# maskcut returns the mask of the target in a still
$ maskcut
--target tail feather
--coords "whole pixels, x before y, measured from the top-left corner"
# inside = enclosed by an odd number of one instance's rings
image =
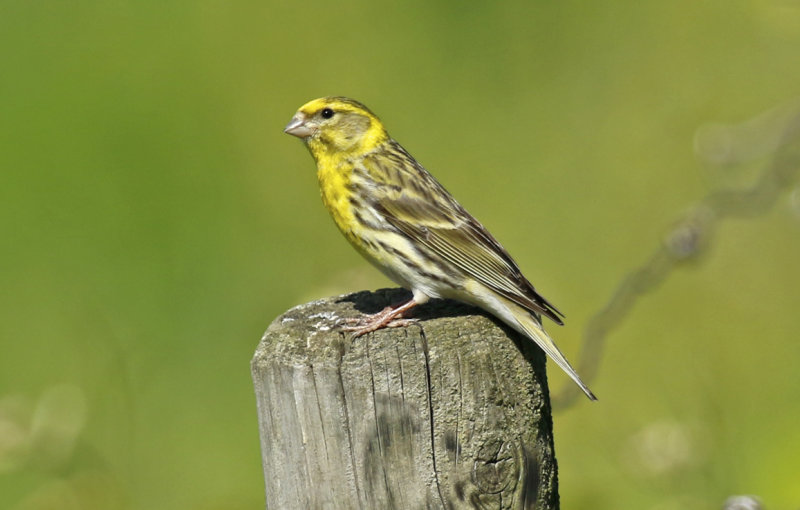
[[[533,340],[582,390],[590,400],[598,400],[592,392],[583,382],[579,376],[546,332],[539,321],[528,311],[511,304],[508,308],[516,322],[518,327],[515,328]],[[515,324],[509,324],[514,328]]]

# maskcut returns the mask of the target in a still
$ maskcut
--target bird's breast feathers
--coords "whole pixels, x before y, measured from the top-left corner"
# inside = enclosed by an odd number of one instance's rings
[[[319,162],[317,176],[319,181],[322,200],[324,205],[331,215],[337,226],[349,237],[348,233],[354,225],[354,218],[349,196],[352,176],[352,166],[331,163]]]

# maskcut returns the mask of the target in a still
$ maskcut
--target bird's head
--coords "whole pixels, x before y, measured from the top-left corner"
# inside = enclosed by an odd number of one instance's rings
[[[360,154],[371,150],[389,137],[379,119],[364,105],[356,101],[343,97],[325,97],[310,101],[300,108],[283,131],[300,138],[308,145],[313,156],[317,159],[325,155],[335,155]]]

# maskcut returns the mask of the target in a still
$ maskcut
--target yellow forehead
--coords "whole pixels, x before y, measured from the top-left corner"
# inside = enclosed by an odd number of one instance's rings
[[[301,107],[298,111],[310,116],[325,108],[329,108],[339,112],[355,112],[365,114],[371,117],[376,117],[366,106],[354,100],[344,97],[332,97],[324,97],[312,100]]]

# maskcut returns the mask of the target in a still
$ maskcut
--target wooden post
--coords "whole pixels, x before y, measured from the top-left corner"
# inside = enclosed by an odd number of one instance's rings
[[[449,301],[435,301],[415,309],[419,322],[404,328],[385,329],[355,339],[336,328],[341,319],[375,312],[411,297],[401,289],[381,290],[316,301],[292,309],[272,322],[257,349],[251,365],[257,399],[267,507],[275,510],[358,509],[558,509],[557,474],[544,354],[530,342],[475,309]]]

